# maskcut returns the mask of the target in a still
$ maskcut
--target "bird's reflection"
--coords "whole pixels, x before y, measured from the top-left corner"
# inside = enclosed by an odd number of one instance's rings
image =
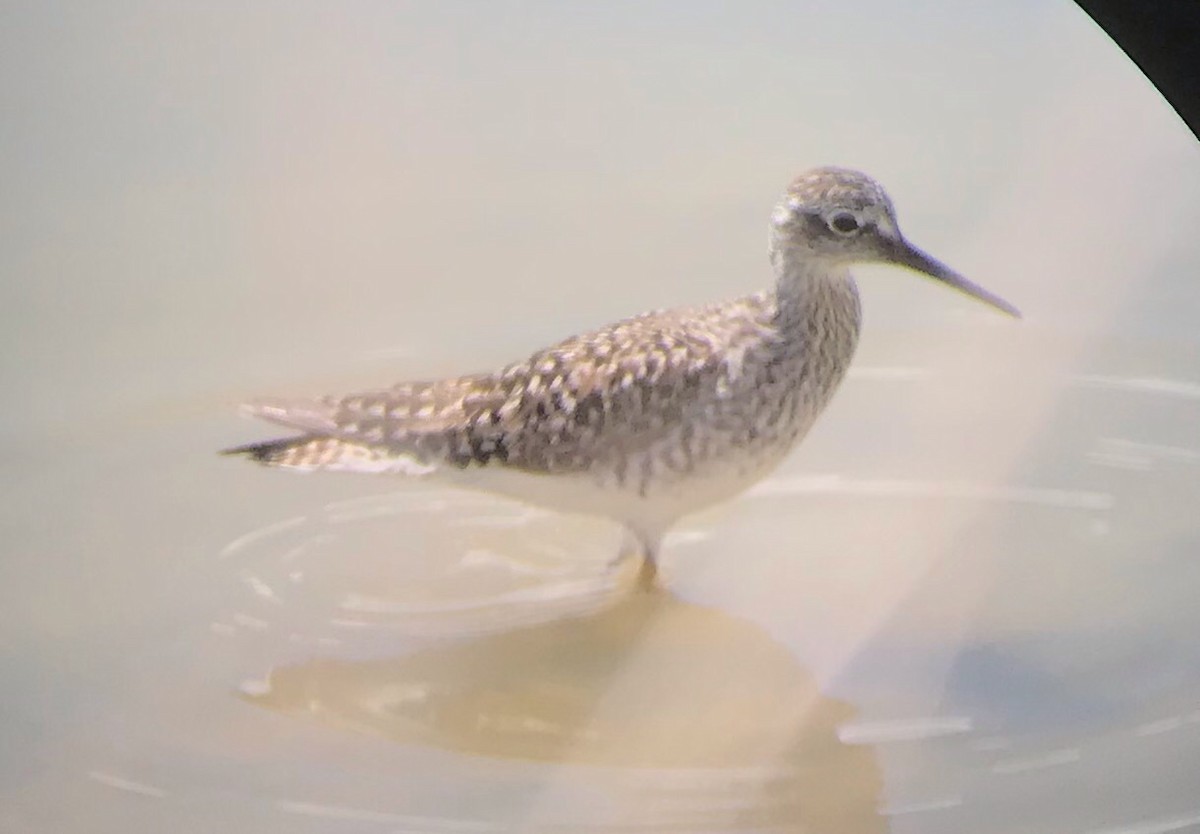
[[[265,690],[251,700],[281,712],[307,713],[326,721],[408,744],[419,744],[483,756],[571,765],[580,780],[604,780],[598,773],[625,773],[628,787],[614,800],[646,806],[639,819],[654,827],[703,818],[706,829],[765,825],[821,831],[879,832],[886,826],[878,813],[882,778],[872,748],[841,743],[835,728],[855,714],[847,704],[822,696],[811,677],[787,650],[750,622],[657,591],[632,594],[599,614],[527,628],[456,645],[430,648],[392,659],[357,662],[320,660],[274,669]]]

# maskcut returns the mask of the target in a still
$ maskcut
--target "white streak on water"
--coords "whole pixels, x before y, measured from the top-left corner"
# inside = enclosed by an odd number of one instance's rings
[[[266,525],[239,537],[224,547],[218,556],[223,559],[234,555],[260,539],[264,539],[283,531],[302,525],[306,520],[306,516],[299,516],[275,523]]]
[[[514,557],[504,553],[482,548],[476,548],[465,551],[457,566],[464,569],[497,567],[516,575],[531,576],[543,576],[549,573],[562,573],[566,571],[550,571],[543,567]],[[551,555],[560,556],[564,552],[560,547]]]
[[[1096,829],[1087,834],[1163,834],[1200,825],[1200,813],[1194,815],[1138,822],[1123,826],[1105,829]]]
[[[996,736],[977,739],[968,745],[972,750],[983,751],[993,751],[1005,749],[1011,746],[1010,742],[1006,739]]]
[[[1010,775],[1062,766],[1080,761],[1081,755],[1080,750],[1076,748],[1069,748],[1055,751],[1036,757],[1003,759],[994,764],[992,768],[993,773]]]
[[[113,774],[97,770],[87,772],[87,777],[99,783],[115,789],[130,793],[156,798],[166,797],[167,792],[159,788],[143,783],[132,780]]]
[[[251,629],[261,631],[267,629],[269,625],[266,621],[241,612],[232,614],[231,618],[235,624]]]
[[[1163,395],[1195,400],[1200,400],[1200,384],[1193,382],[1152,377],[1118,377],[1099,375],[1076,375],[1071,378],[1072,383],[1081,387]]]
[[[588,578],[523,588],[478,599],[448,600],[424,604],[396,602],[353,593],[343,595],[338,608],[345,611],[367,614],[385,614],[397,616],[419,616],[495,610],[505,606],[580,601],[596,594],[608,595],[613,591],[614,580],[609,577]],[[344,619],[331,621],[340,625],[363,626],[369,624],[360,620]]]
[[[1095,451],[1087,453],[1087,461],[1096,465],[1119,469],[1138,471],[1149,471],[1152,467],[1152,460],[1146,456],[1126,452]]]
[[[258,577],[248,573],[246,573],[241,576],[243,583],[247,585],[255,595],[277,605],[281,605],[283,601],[265,581]]]
[[[861,722],[843,725],[838,728],[837,735],[844,744],[869,745],[893,742],[922,740],[972,732],[973,722],[969,717],[959,716],[947,716],[875,722]]]
[[[327,621],[331,625],[338,627],[356,629],[366,629],[374,627],[376,625],[367,621],[342,618],[332,618]]]
[[[664,546],[684,546],[704,541],[712,537],[712,532],[709,530],[687,529],[682,529],[667,533],[664,538]]]
[[[418,830],[439,831],[486,832],[499,830],[491,823],[465,820],[453,820],[441,818],[430,818],[397,814],[366,809],[288,800],[280,800],[275,803],[276,810],[286,813],[330,819],[404,826],[403,831]]]
[[[288,550],[280,557],[280,561],[284,563],[292,561],[310,549],[336,540],[336,537],[330,534],[318,534],[310,538],[296,546]]]
[[[802,494],[849,495],[875,497],[946,498],[1029,504],[1072,509],[1108,510],[1115,504],[1113,494],[1088,491],[1051,488],[1016,486],[1011,487],[981,484],[890,479],[852,479],[835,474],[770,479],[749,491],[750,495],[763,496]]]
[[[1138,726],[1134,729],[1134,735],[1143,737],[1176,731],[1183,727],[1185,720],[1185,716],[1176,716],[1145,723]]]
[[[956,796],[939,799],[885,806],[881,813],[886,816],[896,816],[950,809],[962,806],[964,802],[962,797]]]
[[[261,697],[271,693],[272,689],[269,680],[263,680],[247,679],[238,686],[239,691],[248,696],[255,697]]]
[[[1099,449],[1089,454],[1089,458],[1093,458],[1100,462],[1115,460],[1118,464],[1127,462],[1134,467],[1148,469],[1155,460],[1169,460],[1193,463],[1200,462],[1200,451],[1184,447],[1142,442],[1119,438],[1101,438],[1099,442]]]

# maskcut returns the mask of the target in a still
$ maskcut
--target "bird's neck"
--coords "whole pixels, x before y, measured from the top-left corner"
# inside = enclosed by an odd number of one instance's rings
[[[772,253],[777,275],[775,291],[779,327],[784,330],[810,330],[813,325],[828,320],[851,332],[853,337],[857,337],[860,318],[860,308],[857,287],[846,266],[813,258],[789,257],[792,253]]]

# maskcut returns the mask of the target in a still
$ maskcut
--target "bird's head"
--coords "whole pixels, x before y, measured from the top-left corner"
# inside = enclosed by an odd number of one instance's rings
[[[824,167],[806,172],[794,180],[772,215],[771,232],[771,255],[776,264],[819,262],[840,266],[858,262],[888,263],[907,267],[924,274],[1010,315],[1020,317],[1019,311],[1009,303],[970,281],[907,241],[900,232],[891,200],[881,186],[865,174],[844,168]]]

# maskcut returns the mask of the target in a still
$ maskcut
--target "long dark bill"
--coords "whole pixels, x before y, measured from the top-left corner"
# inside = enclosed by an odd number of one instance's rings
[[[893,262],[910,268],[933,278],[949,286],[994,308],[1017,318],[1021,318],[1020,311],[1006,301],[967,279],[918,248],[902,239],[893,243],[889,254]]]

